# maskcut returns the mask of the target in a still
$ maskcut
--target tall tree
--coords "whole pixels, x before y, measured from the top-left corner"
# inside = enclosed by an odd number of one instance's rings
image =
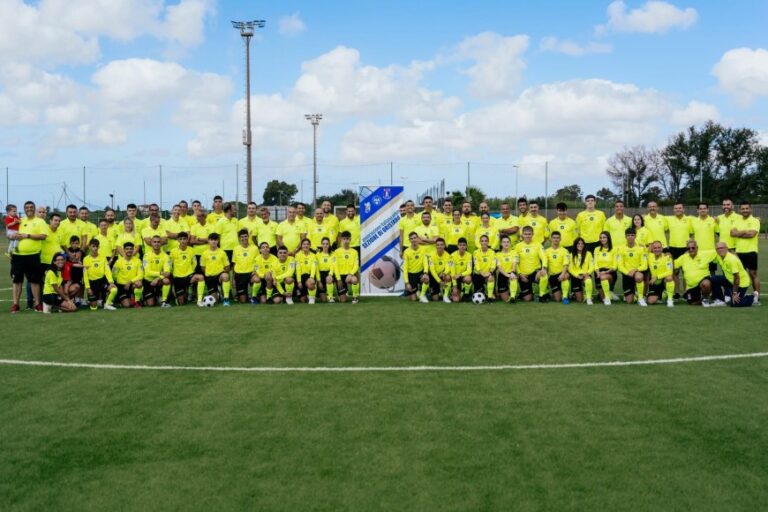
[[[576,184],[572,184],[561,188],[556,191],[554,197],[553,195],[553,200],[559,202],[566,202],[570,201],[573,202],[582,200],[582,191],[580,186]]]
[[[288,205],[293,201],[293,197],[298,193],[298,188],[294,185],[283,181],[271,180],[266,185],[263,195],[264,205]]]
[[[658,150],[649,149],[644,146],[638,146],[631,148],[627,148],[609,158],[607,173],[610,178],[614,188],[627,203],[627,207],[639,205],[647,200],[650,187],[657,182],[659,175],[659,167],[662,163]]]

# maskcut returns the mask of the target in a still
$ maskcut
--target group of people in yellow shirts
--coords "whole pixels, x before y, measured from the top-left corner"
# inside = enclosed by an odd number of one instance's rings
[[[645,306],[665,300],[670,308],[681,296],[689,303],[706,307],[759,305],[760,283],[757,274],[760,221],[752,215],[749,202],[742,202],[737,213],[730,198],[722,201],[723,214],[711,217],[707,203],[698,204],[696,216],[687,216],[682,203],[674,204],[672,216],[660,215],[656,201],[648,202],[646,215],[625,216],[623,201],[616,201],[611,218],[596,208],[596,198],[590,194],[585,200],[585,209],[571,219],[565,203],[557,203],[557,216],[550,220],[541,214],[537,201],[517,200],[517,215],[513,215],[510,203],[501,203],[501,216],[491,216],[487,203],[480,203],[478,213],[473,212],[471,203],[466,201],[457,210],[450,199],[444,199],[442,212],[437,210],[431,197],[424,197],[422,212],[416,214],[414,202],[408,201],[401,206],[400,232],[406,292],[410,300],[456,302],[468,300],[473,293],[483,293],[487,300],[557,301],[567,304],[572,300],[592,305],[596,287],[599,298],[606,306],[619,299],[612,291],[621,274],[624,302]]]
[[[89,209],[68,205],[64,217],[28,202],[24,206],[25,215],[12,239],[18,241],[11,256],[11,274],[13,285],[13,313],[18,312],[24,278],[29,283],[28,297],[38,311],[76,311],[78,305],[115,310],[116,306],[140,308],[146,306],[171,307],[173,302],[180,305],[190,301],[190,295],[200,307],[220,302],[227,307],[231,299],[256,304],[300,301],[357,302],[359,295],[359,271],[360,222],[354,205],[348,205],[343,220],[333,214],[330,202],[324,202],[311,218],[305,216],[306,207],[302,204],[287,207],[287,218],[281,222],[272,221],[270,210],[252,203],[247,204],[245,217],[237,218],[234,205],[216,195],[211,212],[206,212],[198,201],[193,201],[191,211],[186,201],[181,201],[170,210],[170,219],[161,219],[159,205],[150,205],[148,217],[139,220],[136,205],[128,204],[124,220],[116,223],[114,210],[107,209],[97,224],[89,222]]]

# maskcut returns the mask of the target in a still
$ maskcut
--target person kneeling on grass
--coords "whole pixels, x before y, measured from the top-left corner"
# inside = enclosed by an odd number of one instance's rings
[[[754,295],[747,293],[751,278],[740,259],[736,254],[729,252],[727,244],[720,242],[716,244],[717,259],[724,275],[717,275],[712,278],[714,289],[720,292],[719,295],[724,291],[725,301],[730,303],[733,307],[749,307],[755,305],[759,305],[759,303],[754,301]],[[723,305],[716,299],[712,306],[718,306]]]
[[[308,301],[309,304],[315,304],[317,289],[315,277],[316,273],[317,262],[316,255],[310,250],[311,244],[310,239],[303,239],[300,244],[300,248],[295,257],[295,275],[297,286],[297,294],[300,302],[304,302]]]
[[[587,305],[593,305],[592,299],[594,287],[592,276],[594,270],[593,259],[593,254],[588,251],[586,242],[583,238],[579,237],[574,240],[571,252],[571,256],[568,270],[571,277],[571,288],[575,299],[579,302],[585,301]]]
[[[230,289],[231,285],[229,278],[229,260],[225,252],[219,248],[219,242],[220,238],[219,234],[214,232],[208,235],[208,249],[202,253],[200,260],[200,265],[204,276],[204,280],[197,283],[197,305],[204,308],[203,298],[206,287],[209,294],[219,301],[219,287],[221,284],[222,292],[221,297],[223,306],[229,306]]]
[[[636,294],[638,304],[643,307],[648,306],[644,296],[645,288],[645,272],[648,268],[647,251],[636,243],[636,233],[634,228],[628,228],[625,232],[627,243],[618,248],[618,268],[622,275],[623,289],[625,300],[627,304],[633,304]]]
[[[496,254],[490,247],[490,238],[486,235],[481,235],[478,240],[479,242],[479,248],[473,253],[473,266],[474,270],[473,279],[474,288],[476,292],[484,291],[486,295],[487,302],[492,303],[495,297]]]
[[[130,242],[126,242],[122,247],[122,254],[117,259],[112,269],[113,276],[118,289],[116,299],[120,304],[124,308],[132,307],[137,308],[141,308],[141,303],[143,292],[143,268],[138,255],[134,254],[135,248],[134,243]]]
[[[96,311],[101,301],[105,310],[115,310],[113,303],[118,291],[115,285],[109,262],[106,255],[102,255],[100,251],[100,243],[99,239],[95,238],[89,242],[90,254],[84,258],[84,284],[91,311]]]
[[[65,263],[65,259],[64,255],[59,253],[55,255],[52,261],[52,267],[46,272],[44,282],[42,299],[43,303],[43,313],[50,313],[54,307],[63,312],[75,312],[77,309],[76,305],[69,299],[63,289],[63,281],[61,273]]]
[[[406,248],[403,253],[403,273],[407,276],[406,291],[410,302],[418,300],[423,303],[429,302],[427,296],[429,285],[429,279],[425,246],[419,245],[419,238],[416,232],[411,232],[408,237],[410,242],[410,247]]]
[[[546,284],[548,277],[548,271],[546,267],[546,257],[545,252],[540,243],[533,242],[533,229],[530,225],[523,228],[523,241],[518,243],[515,247],[518,261],[517,268],[517,273],[520,290],[520,297],[526,302],[533,300],[533,285],[537,280],[539,284],[539,294],[540,300],[546,289]]]
[[[451,256],[446,250],[446,244],[444,239],[439,237],[435,243],[435,251],[427,256],[427,261],[429,272],[429,284],[430,294],[433,301],[438,301],[442,295],[442,300],[446,303],[451,303],[450,294],[452,289],[451,282],[452,284],[451,267],[452,263]]]
[[[600,288],[598,292],[605,306],[611,306],[611,295],[613,287],[617,279],[618,259],[616,250],[613,245],[610,233],[606,231],[602,231],[599,237],[599,245],[594,251],[594,265],[597,270],[596,273],[600,283]]]
[[[357,275],[359,270],[358,253],[354,249],[350,248],[351,232],[345,231],[340,234],[341,243],[341,247],[334,251],[334,272],[338,288],[339,301],[343,303],[347,301],[347,285],[350,288],[352,297],[351,304],[357,304],[358,300],[360,287]]]
[[[289,305],[293,305],[293,293],[295,285],[295,281],[294,277],[295,271],[295,261],[293,257],[289,255],[288,248],[282,245],[278,247],[277,256],[277,261],[272,268],[274,286],[278,293],[272,296],[272,303],[277,304],[283,301]]]
[[[321,247],[316,256],[316,278],[320,300],[332,303],[335,301],[335,288],[333,270],[333,255],[331,251],[330,238],[324,237],[321,242]]]
[[[472,289],[472,255],[467,251],[468,245],[467,240],[462,237],[457,240],[457,250],[451,255],[452,263],[452,298],[453,302],[458,302],[462,300],[469,300]]]
[[[251,304],[264,304],[273,299],[274,289],[273,269],[277,267],[279,261],[277,257],[270,252],[271,247],[268,242],[261,242],[259,246],[259,253],[254,260],[254,270],[252,279],[251,300]]]
[[[246,229],[240,229],[237,234],[239,245],[233,249],[232,260],[235,285],[235,296],[240,303],[247,303],[249,289],[258,282],[254,271],[256,257],[259,253],[259,247],[251,243],[249,231]],[[258,294],[254,292],[250,300],[258,302]]]
[[[517,255],[512,248],[509,236],[505,234],[500,237],[501,250],[496,253],[497,264],[496,273],[496,292],[500,300],[509,303],[514,303],[518,288],[517,276],[515,275]]]
[[[709,264],[716,258],[716,254],[707,254],[699,252],[697,242],[691,239],[687,243],[687,253],[677,258],[674,263],[674,269],[682,269],[683,274],[687,288],[684,294],[685,298],[690,305],[701,305],[704,307],[710,307],[710,297],[712,294],[712,282],[710,276]]]
[[[144,275],[143,278],[143,294],[145,305],[151,307],[155,305],[159,294],[161,301],[161,307],[166,308],[172,307],[168,302],[168,298],[171,288],[171,261],[169,255],[161,250],[162,242],[162,238],[156,235],[149,237],[149,247],[143,258]]]
[[[664,253],[661,241],[653,241],[650,246],[651,252],[648,256],[648,269],[650,276],[650,284],[647,298],[647,302],[650,306],[661,300],[664,292],[666,291],[668,307],[674,307],[674,302],[675,284],[673,275],[674,263],[669,253]]]
[[[204,278],[200,270],[197,265],[197,259],[193,249],[189,245],[190,238],[188,232],[182,231],[177,234],[178,247],[173,248],[170,252],[170,259],[172,263],[172,275],[174,291],[177,305],[184,305],[187,301],[190,286],[199,282],[203,282]]]
[[[570,284],[570,275],[568,269],[570,262],[570,254],[568,250],[560,245],[561,239],[561,233],[558,231],[554,231],[550,234],[551,246],[545,251],[548,274],[548,294],[556,301],[565,304],[569,304]]]

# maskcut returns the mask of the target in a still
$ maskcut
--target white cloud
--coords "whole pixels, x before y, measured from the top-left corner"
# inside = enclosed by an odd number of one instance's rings
[[[522,56],[529,46],[529,39],[527,35],[504,36],[491,32],[486,32],[464,39],[458,46],[453,58],[459,60],[471,60],[476,63],[462,72],[470,77],[469,91],[476,97],[486,99],[509,97],[514,93],[520,82],[522,74],[526,67]]]
[[[718,80],[720,88],[732,96],[739,104],[746,106],[753,102],[758,96],[768,96],[768,50],[764,49],[737,48],[727,51],[711,71]]]
[[[766,131],[760,131],[758,134],[758,140],[760,144],[764,146],[768,146],[768,130],[764,130]]]
[[[673,125],[686,127],[700,124],[710,120],[715,121],[719,119],[720,115],[716,106],[696,101],[691,101],[685,108],[677,109],[672,113],[670,121]]]
[[[305,24],[298,13],[291,14],[293,15],[281,17],[278,22],[278,29],[280,34],[287,36],[295,36],[305,31]]]
[[[609,21],[604,25],[597,26],[595,30],[598,35],[610,32],[641,33],[664,33],[674,28],[687,29],[698,21],[698,12],[693,8],[680,9],[668,2],[652,0],[647,2],[639,8],[628,10],[626,3],[621,0],[616,0],[610,4],[607,10]]]
[[[540,43],[540,50],[564,54],[571,56],[582,56],[587,54],[604,53],[610,53],[613,48],[611,44],[603,43],[590,42],[585,45],[580,45],[574,42],[565,40],[561,40],[556,37],[544,37]]]

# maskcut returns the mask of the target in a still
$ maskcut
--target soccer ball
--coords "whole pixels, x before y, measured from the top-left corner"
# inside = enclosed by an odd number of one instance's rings
[[[369,279],[372,285],[381,289],[388,289],[394,287],[399,279],[401,271],[396,262],[389,257],[385,256],[380,261],[373,265],[369,271]]]
[[[214,307],[216,303],[216,299],[212,296],[208,295],[203,298],[203,305],[206,307]]]
[[[472,298],[472,302],[475,304],[480,304],[484,303],[486,299],[485,295],[481,292],[477,292],[473,294]]]

